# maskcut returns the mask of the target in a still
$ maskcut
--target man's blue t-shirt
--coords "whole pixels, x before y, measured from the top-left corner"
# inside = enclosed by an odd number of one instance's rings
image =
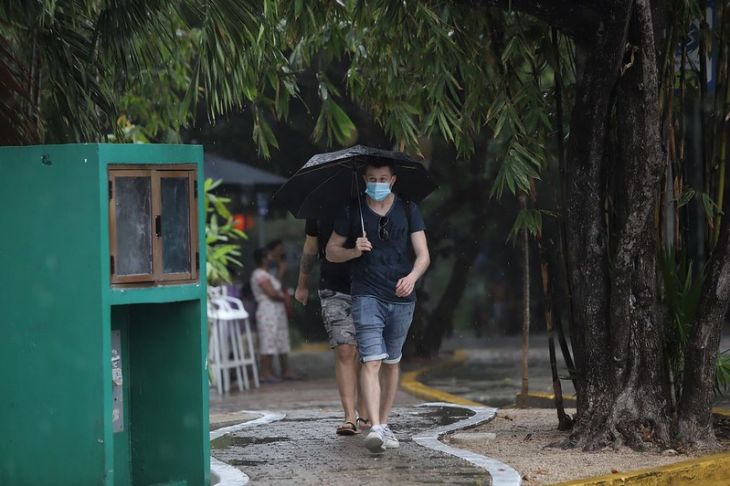
[[[425,230],[425,225],[420,211],[415,203],[405,201],[396,195],[394,202],[387,214],[380,216],[369,208],[366,201],[362,201],[362,216],[367,237],[373,247],[372,251],[363,253],[361,257],[351,260],[351,296],[372,296],[386,301],[398,303],[412,302],[416,300],[415,289],[408,297],[402,298],[395,295],[395,288],[398,280],[409,274],[413,267],[413,259],[410,238],[411,233]],[[355,203],[345,207],[335,221],[334,231],[341,236],[354,240],[362,235],[359,204]]]

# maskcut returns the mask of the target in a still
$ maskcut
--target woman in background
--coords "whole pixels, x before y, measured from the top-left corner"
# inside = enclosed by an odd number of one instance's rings
[[[256,317],[261,358],[260,375],[260,383],[274,383],[279,381],[275,376],[273,370],[273,355],[278,354],[281,368],[281,375],[284,380],[293,379],[288,366],[288,353],[290,349],[286,303],[290,297],[282,288],[280,281],[266,270],[271,263],[269,253],[264,247],[254,251],[254,257],[256,268],[253,272],[250,280],[252,292],[257,303]]]

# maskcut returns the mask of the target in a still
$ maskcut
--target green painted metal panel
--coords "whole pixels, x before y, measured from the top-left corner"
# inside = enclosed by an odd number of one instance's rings
[[[0,369],[4,370],[0,388],[0,484],[110,484],[111,452],[104,446],[112,437],[106,430],[104,356],[109,334],[103,318],[101,281],[99,234],[100,209],[96,202],[99,194],[97,146],[0,147],[0,226],[4,235],[0,240],[0,304],[3,336],[0,340]],[[44,450],[60,451],[54,454],[43,454]]]
[[[114,305],[121,304],[144,303],[158,303],[182,301],[205,298],[205,294],[204,287],[199,284],[191,284],[187,285],[172,285],[144,288],[137,288],[113,289],[109,297],[110,303]]]
[[[7,374],[0,387],[0,484],[209,484],[208,395],[206,366],[207,340],[205,308],[205,271],[197,284],[119,290],[110,287],[107,173],[110,164],[195,164],[198,169],[198,192],[203,195],[202,148],[197,146],[80,144],[24,147],[0,147],[0,227],[5,235],[0,241],[0,322],[4,337],[0,341],[0,366]],[[112,434],[112,394],[110,352],[112,328],[125,330],[125,433]],[[198,241],[205,242],[202,196],[198,198]],[[200,261],[205,263],[205,244],[200,249]]]
[[[106,164],[166,164],[170,163],[183,164],[197,164],[202,170],[203,148],[198,145],[181,145],[159,144],[150,145],[128,144],[99,144],[100,160]]]
[[[202,484],[206,481],[205,472],[207,461],[206,449],[207,441],[201,441],[201,435],[207,431],[207,406],[203,400],[200,385],[200,351],[191,351],[198,347],[200,338],[199,332],[200,301],[160,304],[141,304],[131,306],[130,321],[131,411],[133,484],[161,483],[172,480],[186,480],[191,484]]]

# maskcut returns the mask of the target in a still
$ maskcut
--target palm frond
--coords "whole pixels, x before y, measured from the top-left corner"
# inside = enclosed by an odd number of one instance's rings
[[[27,66],[14,56],[8,48],[10,40],[0,34],[0,145],[16,145],[37,143],[39,139],[36,104],[32,101],[28,86],[24,81],[29,77]]]

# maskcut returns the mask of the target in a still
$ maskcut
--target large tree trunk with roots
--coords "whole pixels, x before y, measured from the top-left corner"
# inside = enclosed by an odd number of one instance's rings
[[[664,155],[660,137],[658,50],[665,48],[663,19],[655,17],[650,0],[620,0],[601,2],[474,0],[475,4],[518,9],[535,16],[571,35],[584,61],[579,70],[567,154],[568,191],[565,212],[567,235],[567,263],[575,328],[572,335],[576,364],[577,414],[575,426],[566,445],[591,450],[624,444],[638,449],[669,446],[675,434],[665,349],[665,326],[657,275],[658,235],[655,211],[660,201]],[[730,216],[726,210],[720,241],[713,255],[697,321],[693,328],[685,359],[685,376],[678,423],[681,441],[688,445],[713,445],[711,404],[720,330],[730,299]]]
[[[611,200],[622,201],[609,216],[612,243],[607,250],[611,264],[611,277],[607,296],[610,307],[605,328],[599,334],[608,336],[608,366],[602,373],[608,386],[602,408],[581,414],[575,434],[576,439],[591,449],[609,444],[625,443],[640,449],[648,442],[665,447],[670,441],[671,415],[668,408],[668,386],[664,364],[664,325],[659,299],[656,276],[657,242],[653,215],[658,201],[663,156],[659,138],[658,83],[653,24],[648,0],[636,0],[630,13],[626,49],[615,90],[614,118],[616,126],[617,143],[607,146],[613,157],[603,156],[602,161],[612,160],[619,170],[612,184],[607,184]],[[581,271],[575,267],[573,274]]]

